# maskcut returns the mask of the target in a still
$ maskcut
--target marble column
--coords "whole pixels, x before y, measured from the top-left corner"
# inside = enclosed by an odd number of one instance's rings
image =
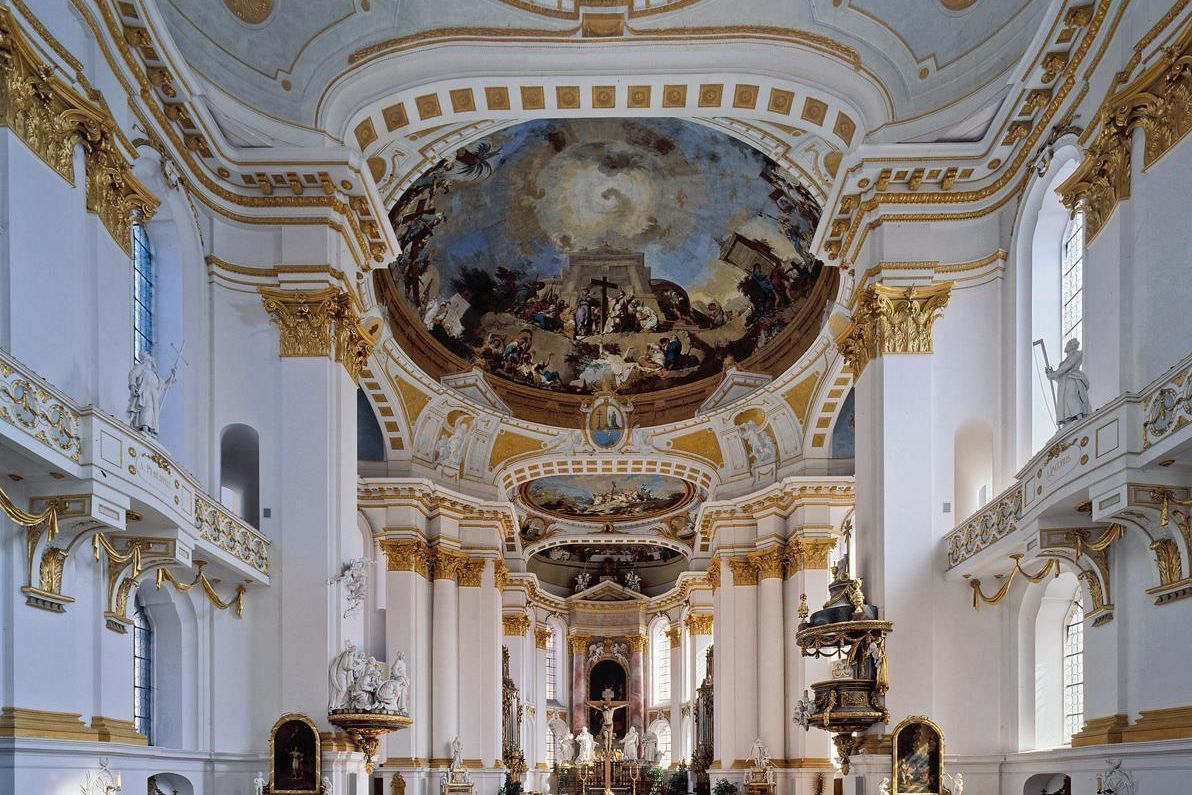
[[[630,649],[630,677],[628,699],[630,703],[627,730],[629,726],[637,726],[640,734],[644,729],[645,713],[645,694],[644,681],[645,651],[647,643],[647,636],[638,634],[628,637]]]
[[[572,660],[571,699],[571,720],[573,733],[578,733],[582,727],[587,726],[587,686],[585,672],[586,651],[589,637],[580,635],[571,635],[568,640]]]
[[[432,723],[430,755],[432,765],[447,765],[450,760],[450,744],[459,733],[459,699],[458,592],[456,577],[459,559],[456,553],[440,548],[432,552],[433,601],[432,612]]]

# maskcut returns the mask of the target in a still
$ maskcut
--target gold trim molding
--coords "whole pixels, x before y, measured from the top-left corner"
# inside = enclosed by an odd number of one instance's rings
[[[849,326],[835,341],[855,379],[858,379],[868,363],[879,356],[887,354],[930,354],[933,350],[932,330],[934,322],[940,317],[949,300],[953,282],[949,281],[936,284],[895,288],[877,283],[858,291],[852,311],[852,319]]]
[[[86,208],[98,216],[106,229],[125,254],[131,256],[131,226],[134,218],[146,220],[152,217],[160,202],[133,174],[131,163],[136,157],[134,149],[120,130],[98,91],[89,87],[86,98],[58,76],[56,67],[41,59],[8,10],[0,8],[0,125],[8,128],[40,158],[71,185],[75,185],[74,148],[80,144],[84,151]]]

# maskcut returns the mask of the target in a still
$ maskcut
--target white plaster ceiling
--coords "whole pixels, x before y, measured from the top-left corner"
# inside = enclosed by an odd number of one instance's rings
[[[574,2],[527,0],[305,0],[156,0],[157,9],[185,59],[220,92],[271,118],[318,128],[343,138],[347,116],[370,99],[371,83],[335,114],[328,110],[327,98],[362,70],[380,71],[392,91],[419,78],[403,64],[425,58],[422,49],[446,50],[451,56],[438,61],[459,75],[481,76],[518,68],[503,57],[509,51],[526,57],[537,48],[549,48],[554,66],[561,74],[588,60],[577,53],[599,53],[611,73],[627,64],[626,79],[642,76],[641,60],[608,57],[608,47],[646,47],[651,72],[677,74],[705,68],[717,48],[731,52],[739,70],[818,84],[864,107],[867,101],[842,89],[861,72],[885,97],[881,113],[868,112],[860,125],[863,131],[952,108],[957,116],[912,129],[915,136],[962,121],[972,103],[986,104],[1027,48],[1053,3],[1034,0],[685,0],[665,3],[628,0],[626,7],[577,8]],[[861,69],[838,60],[830,70],[818,64],[813,72],[797,52],[818,42],[856,53]],[[581,13],[623,14],[623,35],[611,38],[583,39]],[[402,39],[400,52],[353,67],[348,58],[363,48]],[[691,32],[722,34],[696,48],[682,45]],[[534,10],[545,5],[562,11]]]

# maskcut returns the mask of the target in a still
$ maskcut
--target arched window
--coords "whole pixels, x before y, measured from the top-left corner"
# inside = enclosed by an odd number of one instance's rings
[[[558,701],[559,639],[559,634],[557,629],[551,625],[546,646],[546,678],[545,693],[547,701]],[[553,754],[553,748],[549,753]]]
[[[649,731],[652,731],[657,739],[656,765],[665,768],[669,766],[671,761],[671,731],[669,723],[665,720],[659,719],[651,725]]]
[[[1082,342],[1083,296],[1084,223],[1083,214],[1078,212],[1069,220],[1062,235],[1061,260],[1061,351],[1071,338]]]
[[[138,595],[134,601],[135,608],[132,616],[133,624],[133,671],[134,723],[136,730],[147,738],[150,744],[154,742],[152,717],[153,695],[153,630],[143,603]]]
[[[653,626],[650,638],[652,682],[652,704],[662,704],[670,701],[670,646],[666,631],[667,626],[665,621],[659,620]]]
[[[139,360],[142,355],[152,355],[154,348],[154,279],[152,254],[146,229],[139,219],[131,225],[133,278],[133,326],[134,360]]]
[[[1072,735],[1080,730],[1084,724],[1083,673],[1083,628],[1084,614],[1082,604],[1081,592],[1078,588],[1064,621],[1063,652],[1063,742],[1070,745]]]

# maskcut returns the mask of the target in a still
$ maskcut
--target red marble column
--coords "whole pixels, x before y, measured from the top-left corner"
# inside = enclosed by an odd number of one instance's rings
[[[586,656],[588,638],[584,636],[572,636],[568,639],[572,659],[571,712],[572,733],[578,733],[587,722],[587,685],[584,668]]]
[[[630,703],[629,709],[630,715],[629,725],[637,727],[640,735],[645,729],[644,654],[647,639],[645,635],[637,635],[628,637],[630,648],[630,678],[628,699]]]

